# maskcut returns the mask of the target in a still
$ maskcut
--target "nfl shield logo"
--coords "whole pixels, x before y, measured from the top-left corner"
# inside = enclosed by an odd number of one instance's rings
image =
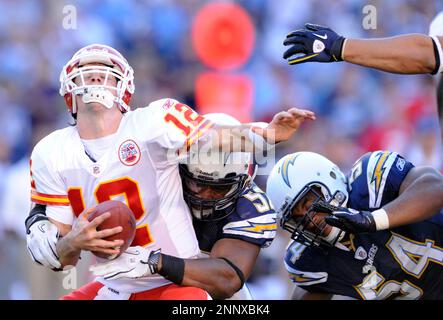
[[[119,158],[120,160],[124,165],[131,166],[135,165],[139,161],[141,156],[140,149],[136,143],[135,141],[129,139],[125,141],[120,145],[119,150]]]

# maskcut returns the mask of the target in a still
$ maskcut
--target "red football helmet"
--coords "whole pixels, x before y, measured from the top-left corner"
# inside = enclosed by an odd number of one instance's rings
[[[109,46],[98,44],[93,44],[82,48],[76,52],[68,63],[64,66],[60,75],[60,81],[61,85],[59,91],[60,95],[64,97],[68,109],[73,115],[77,113],[77,108],[74,97],[76,95],[82,95],[85,102],[98,102],[110,109],[116,101],[120,110],[123,113],[130,110],[129,104],[131,97],[135,90],[133,70],[124,57],[116,50]],[[97,85],[85,84],[85,76],[91,73],[104,75],[104,79],[103,84]],[[107,84],[109,75],[114,76],[117,80],[117,87]],[[81,84],[76,84],[74,80],[79,77]]]

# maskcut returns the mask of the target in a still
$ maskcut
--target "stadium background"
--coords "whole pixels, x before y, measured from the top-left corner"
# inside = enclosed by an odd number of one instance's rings
[[[206,12],[202,19],[215,38],[204,38],[203,45],[215,60],[218,68],[204,64],[195,49],[193,26],[198,12],[214,1],[187,0],[67,1],[2,0],[0,4],[0,277],[0,299],[55,299],[64,292],[63,285],[80,285],[89,278],[85,267],[93,261],[84,254],[76,278],[67,278],[70,274],[53,273],[33,264],[26,251],[24,221],[29,209],[29,153],[37,141],[55,129],[65,127],[70,120],[58,91],[60,70],[78,48],[96,42],[112,46],[122,52],[134,69],[136,91],[132,101],[132,106],[142,106],[162,97],[171,97],[184,102],[204,113],[211,105],[219,110],[234,112],[244,121],[270,121],[278,111],[294,106],[311,109],[317,113],[318,120],[304,125],[291,141],[278,147],[277,156],[306,149],[324,154],[346,171],[363,152],[385,148],[398,151],[417,165],[430,165],[442,169],[442,150],[436,113],[435,82],[431,76],[410,76],[392,75],[341,63],[288,66],[282,58],[284,50],[282,42],[288,31],[302,27],[306,21],[328,25],[341,34],[351,37],[381,37],[413,32],[427,33],[431,20],[443,7],[440,1],[401,0],[377,1],[343,0],[333,1],[260,0],[222,1],[239,5],[249,17],[252,28],[247,33],[245,24],[224,22],[221,10],[212,11],[219,21]],[[291,286],[281,263],[288,238],[286,232],[280,232],[271,247],[262,251],[254,273],[249,282],[255,299],[287,299]],[[364,31],[362,7],[373,4],[377,11],[377,29]],[[63,28],[67,13],[64,9],[67,4],[76,7],[76,29]],[[225,44],[229,45],[242,38],[238,52],[234,43],[233,56],[240,54],[240,59],[223,63]],[[266,177],[259,176],[257,180],[262,187]]]

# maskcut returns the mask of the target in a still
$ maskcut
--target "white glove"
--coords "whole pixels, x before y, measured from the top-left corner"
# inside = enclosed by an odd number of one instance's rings
[[[59,231],[57,227],[52,223],[48,220],[40,220],[31,225],[29,229],[29,233],[26,238],[27,240],[27,248],[33,260],[38,263],[46,267],[53,269],[59,269],[61,266],[58,255],[56,249],[56,244],[58,240]]]
[[[96,276],[103,277],[108,280],[112,280],[124,277],[125,278],[139,278],[145,276],[152,275],[151,270],[149,267],[148,261],[151,251],[140,246],[136,246],[134,247],[130,247],[116,259],[106,262],[97,264],[90,267],[89,270]]]

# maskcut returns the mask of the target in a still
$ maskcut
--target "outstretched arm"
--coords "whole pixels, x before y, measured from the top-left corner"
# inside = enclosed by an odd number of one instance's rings
[[[344,61],[393,73],[412,74],[438,73],[441,63],[443,37],[432,37],[420,34],[407,34],[389,38],[369,39],[346,39],[327,27],[310,24],[306,24],[304,29],[297,30],[289,33],[283,44],[288,47],[283,56],[292,65],[307,62],[331,62]]]
[[[430,73],[434,71],[436,64],[433,41],[429,36],[418,34],[409,34],[400,36],[378,39],[346,39],[342,54],[342,60],[355,64],[393,73],[406,74],[421,74]]]
[[[306,119],[312,120],[316,119],[314,112],[308,110],[292,108],[287,111],[283,111],[276,114],[271,122],[265,128],[252,124],[244,124],[236,126],[220,125],[215,125],[204,137],[199,140],[199,147],[203,146],[209,141],[208,147],[212,150],[217,149],[226,152],[253,152],[268,147],[272,148],[276,143],[288,140],[299,128]]]

